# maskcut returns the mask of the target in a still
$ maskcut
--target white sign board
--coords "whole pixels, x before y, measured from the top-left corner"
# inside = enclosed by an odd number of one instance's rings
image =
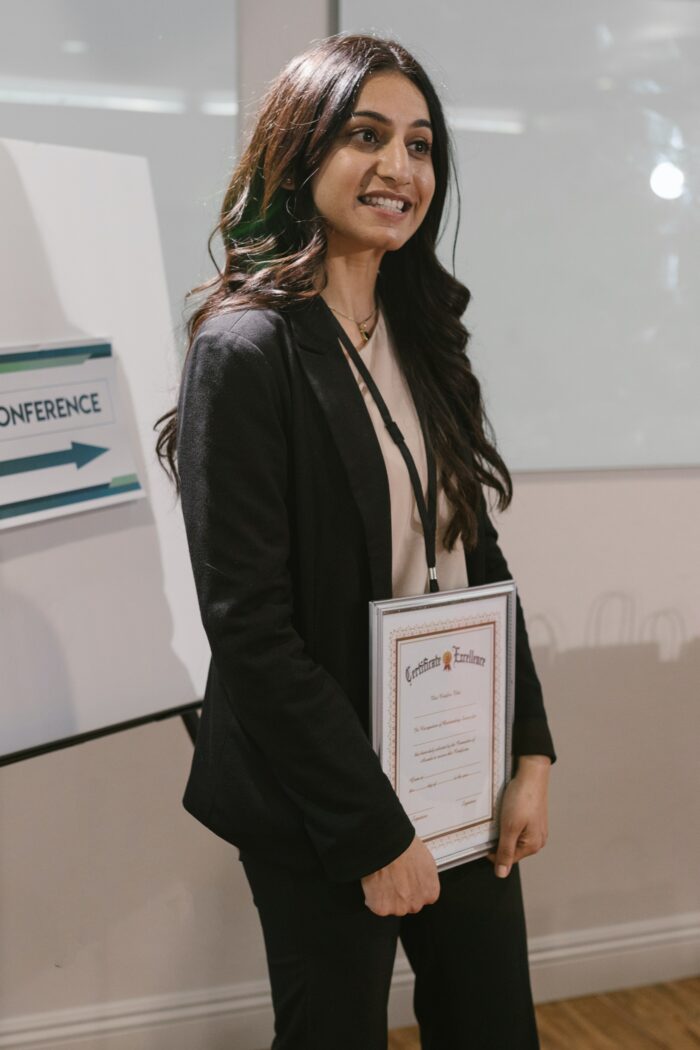
[[[0,529],[145,496],[122,421],[111,343],[93,339],[70,345],[34,346],[0,351]]]
[[[148,164],[143,157],[0,138],[0,432],[0,590],[1,758],[179,708],[202,697],[210,655],[199,613],[180,506],[155,454],[156,420],[176,404],[181,368],[176,350]]]

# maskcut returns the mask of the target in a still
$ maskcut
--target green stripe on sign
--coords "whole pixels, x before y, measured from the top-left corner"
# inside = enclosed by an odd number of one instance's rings
[[[0,373],[11,373],[65,366],[79,365],[90,359],[91,355],[88,353],[80,355],[73,355],[65,357],[53,357],[42,360],[14,361],[16,362],[3,363],[0,358]]]
[[[121,493],[110,489],[108,484],[102,484],[64,493],[60,493],[4,505],[0,505],[0,520],[16,517],[35,512],[97,499]],[[138,481],[125,487],[120,491],[139,490],[141,487]]]

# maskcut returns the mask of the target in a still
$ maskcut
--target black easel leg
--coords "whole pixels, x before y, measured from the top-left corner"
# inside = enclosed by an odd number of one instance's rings
[[[187,711],[181,715],[183,722],[193,744],[195,743],[199,724],[199,715],[197,711]]]

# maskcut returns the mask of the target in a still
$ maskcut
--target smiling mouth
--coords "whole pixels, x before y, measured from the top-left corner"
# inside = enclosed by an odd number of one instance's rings
[[[409,202],[405,201],[397,201],[387,198],[368,196],[361,196],[357,199],[363,204],[396,214],[402,214],[409,210],[411,206]]]

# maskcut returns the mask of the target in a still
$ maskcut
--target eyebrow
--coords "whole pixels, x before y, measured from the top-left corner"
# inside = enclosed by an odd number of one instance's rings
[[[350,118],[361,117],[368,117],[386,125],[391,125],[392,121],[384,115],[376,111],[367,110],[357,111],[350,114]],[[432,126],[430,121],[426,119],[419,119],[412,122],[411,127],[426,127],[432,131]]]

